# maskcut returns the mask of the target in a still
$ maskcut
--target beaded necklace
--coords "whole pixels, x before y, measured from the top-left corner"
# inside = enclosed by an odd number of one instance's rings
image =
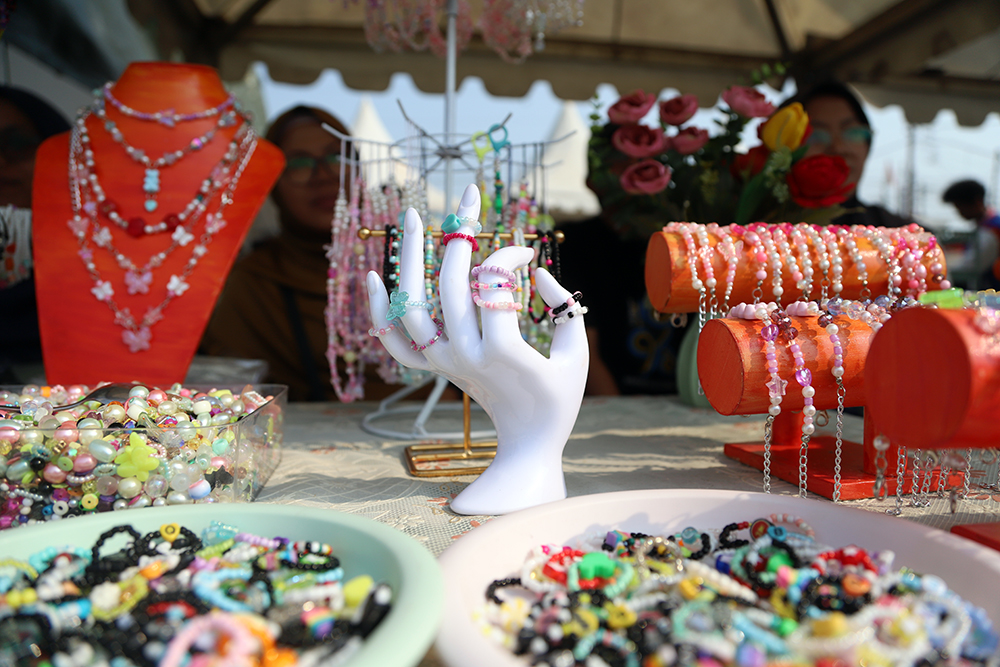
[[[160,157],[152,159],[141,149],[136,148],[129,143],[114,121],[107,117],[102,100],[98,100],[91,108],[93,114],[102,121],[100,125],[110,136],[114,142],[120,145],[131,159],[145,167],[145,172],[142,189],[146,195],[144,207],[149,214],[158,208],[156,197],[160,190],[160,169],[176,164],[186,156],[203,148],[214,138],[220,129],[236,125],[239,119],[248,124],[245,118],[234,110],[221,113],[215,126],[202,135],[193,139],[183,148],[163,153]]]
[[[126,105],[116,98],[111,91],[114,84],[109,82],[102,87],[102,94],[105,101],[111,104],[124,115],[142,120],[153,121],[172,128],[176,123],[203,119],[218,115],[235,104],[235,97],[231,94],[219,105],[196,112],[181,114],[177,113],[171,108],[150,113],[137,111]]]
[[[118,205],[114,200],[108,198],[105,191],[101,185],[95,167],[95,160],[91,144],[91,139],[86,122],[91,113],[85,110],[76,121],[73,131],[79,135],[82,148],[82,166],[86,167],[85,174],[89,188],[93,196],[93,204],[88,204],[88,211],[92,216],[99,212],[132,236],[138,238],[142,236],[166,231],[173,232],[192,216],[204,211],[206,201],[212,197],[208,190],[218,177],[218,173],[232,163],[236,149],[246,137],[251,128],[249,124],[243,124],[235,134],[220,164],[215,167],[209,177],[204,180],[192,199],[179,213],[169,213],[158,223],[148,225],[142,216],[123,217]]]
[[[207,208],[207,204],[228,182],[232,169],[232,165],[240,153],[240,144],[232,143],[225,155],[199,187],[199,191],[182,213],[183,218],[174,215],[170,223],[161,223],[162,227],[171,229],[171,244],[165,249],[152,255],[141,267],[115,247],[111,229],[98,223],[95,215],[97,211],[106,211],[107,207],[101,205],[114,204],[106,199],[96,171],[94,157],[84,134],[80,132],[80,143],[83,149],[82,156],[76,155],[75,170],[80,179],[83,209],[89,216],[94,229],[92,240],[97,247],[103,248],[113,256],[117,265],[125,271],[125,282],[129,294],[148,293],[152,278],[152,270],[160,266],[173,251],[190,243],[195,238],[188,230],[201,216]],[[108,218],[123,222],[112,209]],[[249,134],[243,131],[241,143],[245,144],[249,139]],[[142,236],[134,233],[131,225],[125,230],[133,237]]]
[[[224,210],[233,201],[232,197],[241,176],[252,156],[257,144],[256,134],[249,128],[238,150],[241,155],[235,172],[224,177],[226,181],[216,213],[207,215],[203,233],[192,248],[191,255],[180,274],[171,275],[166,289],[167,295],[157,306],[150,308],[138,323],[128,307],[120,308],[114,299],[114,290],[109,280],[104,280],[94,261],[93,252],[88,242],[88,228],[97,227],[93,212],[84,208],[86,184],[93,173],[82,161],[82,141],[79,132],[73,132],[70,143],[69,178],[73,218],[68,221],[68,225],[77,239],[80,248],[79,255],[94,284],[91,290],[97,300],[105,303],[114,314],[114,323],[123,328],[122,339],[132,353],[150,349],[151,341],[151,327],[162,319],[164,310],[174,298],[181,296],[190,286],[187,281],[200,260],[208,251],[208,245],[216,233],[225,227]],[[155,256],[147,265],[149,280],[144,273],[137,273],[134,262],[128,262],[133,277],[128,289],[132,293],[148,291],[152,268],[156,267]],[[95,233],[95,244],[101,244],[110,233],[106,227],[99,227]],[[192,240],[182,226],[174,231],[184,230],[182,238],[175,239],[174,244],[185,245]]]

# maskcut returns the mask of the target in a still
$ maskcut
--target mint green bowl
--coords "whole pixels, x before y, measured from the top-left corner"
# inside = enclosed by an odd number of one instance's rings
[[[444,588],[441,570],[431,553],[421,544],[397,530],[369,519],[330,510],[298,506],[260,503],[224,504],[159,507],[102,513],[13,529],[0,532],[0,558],[24,559],[33,553],[48,547],[76,546],[91,547],[102,533],[117,525],[130,524],[142,535],[169,523],[177,523],[199,534],[215,519],[245,531],[263,536],[318,541],[331,545],[348,578],[363,573],[392,587],[393,607],[374,632],[368,636],[362,647],[342,667],[413,667],[424,657],[436,634],[443,614]],[[119,544],[117,536],[108,546]]]

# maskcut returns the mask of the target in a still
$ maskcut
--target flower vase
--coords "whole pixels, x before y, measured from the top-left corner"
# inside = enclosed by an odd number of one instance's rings
[[[685,405],[698,408],[711,408],[710,404],[700,387],[697,365],[697,350],[699,331],[696,322],[687,328],[678,353],[677,364],[677,383],[679,400]]]

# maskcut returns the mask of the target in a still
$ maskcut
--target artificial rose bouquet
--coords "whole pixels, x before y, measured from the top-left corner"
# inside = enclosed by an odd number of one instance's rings
[[[743,224],[753,221],[827,222],[844,211],[837,206],[845,200],[855,184],[847,182],[848,168],[841,157],[822,155],[805,157],[806,143],[811,130],[807,114],[798,103],[777,110],[753,87],[733,86],[723,93],[717,132],[713,137],[706,129],[688,124],[699,107],[695,95],[681,95],[662,101],[641,89],[625,96],[608,109],[608,123],[601,125],[595,113],[589,152],[589,183],[622,227],[648,231],[670,219]],[[757,130],[760,144],[745,151],[737,150],[747,124],[757,118],[765,119]],[[651,126],[641,122],[656,105],[659,123]]]

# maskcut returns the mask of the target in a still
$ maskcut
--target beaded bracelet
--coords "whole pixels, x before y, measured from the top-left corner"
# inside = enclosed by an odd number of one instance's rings
[[[424,345],[419,345],[414,341],[411,340],[411,348],[415,351],[420,352],[435,344],[440,339],[444,332],[444,325],[443,321],[437,318],[432,318],[432,322],[437,325],[437,330],[433,337]]]
[[[479,248],[479,245],[475,237],[469,234],[456,232],[445,234],[442,238],[443,245],[447,245],[452,240],[457,238],[465,240],[471,243],[473,252],[478,252]]]

